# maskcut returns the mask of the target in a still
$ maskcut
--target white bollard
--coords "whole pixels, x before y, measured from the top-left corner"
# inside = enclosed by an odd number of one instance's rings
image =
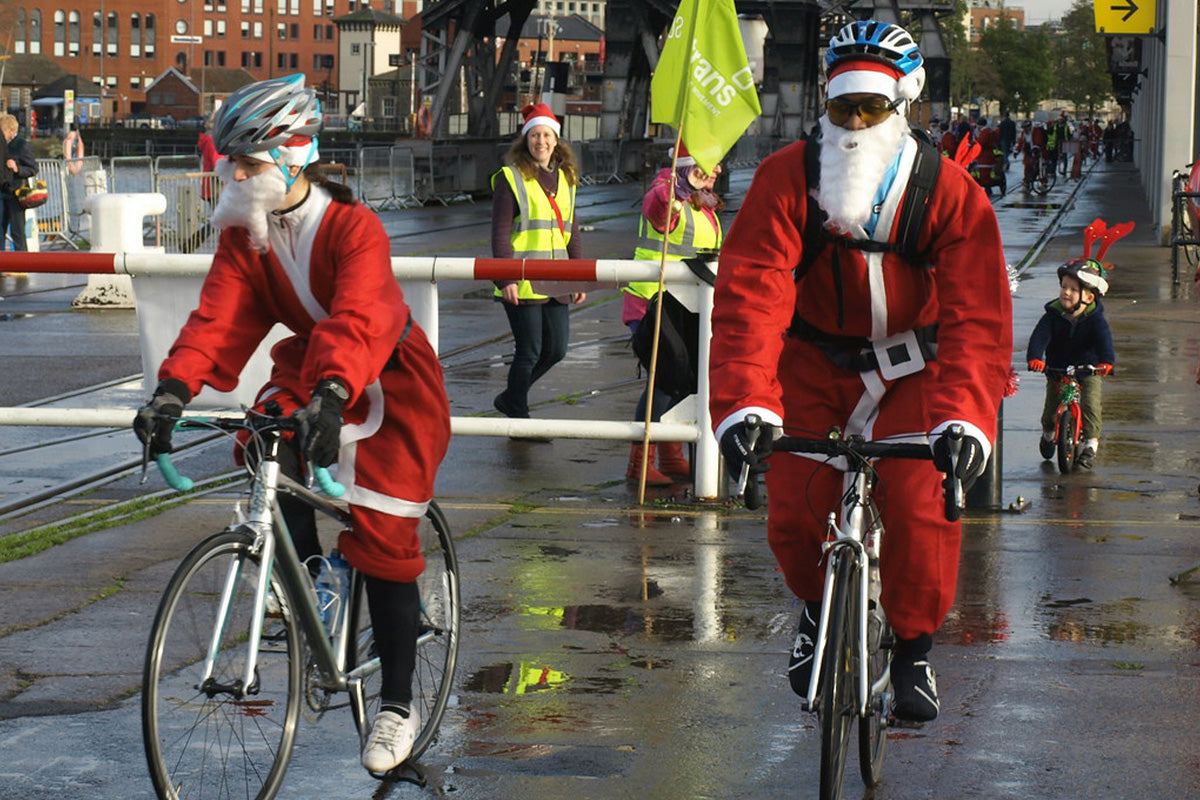
[[[166,197],[159,193],[130,194],[122,193],[100,193],[85,197],[84,210],[91,214],[92,252],[144,252],[148,249],[143,244],[144,217],[162,214],[166,208]],[[128,275],[90,275],[87,287],[72,302],[75,307],[108,307],[131,308],[135,306],[131,280]]]

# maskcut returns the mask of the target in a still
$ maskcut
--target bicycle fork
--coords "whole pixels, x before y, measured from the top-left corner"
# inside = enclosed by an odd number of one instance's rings
[[[853,557],[858,577],[858,611],[852,623],[855,658],[859,666],[856,672],[856,707],[860,718],[868,715],[871,698],[886,685],[888,678],[886,670],[874,685],[868,685],[869,631],[870,602],[879,598],[871,598],[871,558],[878,555],[882,531],[871,524],[866,543],[862,532],[868,530],[866,507],[856,499],[864,496],[866,475],[859,473],[853,476],[854,489],[847,493],[843,504],[844,520],[839,528],[836,513],[830,512],[827,522],[828,537],[821,547],[826,558],[826,574],[814,653],[813,671],[806,697],[806,708],[815,709],[833,602],[837,558]]]

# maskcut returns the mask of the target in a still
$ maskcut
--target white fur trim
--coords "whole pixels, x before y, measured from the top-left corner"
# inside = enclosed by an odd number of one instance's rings
[[[901,77],[898,82],[898,90],[899,98],[909,101],[915,101],[920,95],[924,85],[926,74],[923,66],[918,68],[908,75]]]
[[[550,127],[554,132],[556,136],[561,134],[561,124],[553,117],[540,116],[533,117],[526,121],[522,128],[522,135],[527,134],[534,126],[543,125]]]
[[[827,86],[827,97],[834,98],[844,95],[864,93],[881,95],[893,101],[900,99],[899,90],[899,82],[883,72],[871,70],[852,70],[840,72],[829,80]]]

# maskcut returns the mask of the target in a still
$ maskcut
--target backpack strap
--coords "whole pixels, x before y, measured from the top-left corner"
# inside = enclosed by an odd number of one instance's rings
[[[898,229],[899,235],[897,243],[900,253],[915,266],[927,266],[917,260],[925,261],[918,250],[918,242],[933,190],[937,182],[941,166],[941,157],[936,148],[924,140],[916,138],[918,145],[901,210]]]

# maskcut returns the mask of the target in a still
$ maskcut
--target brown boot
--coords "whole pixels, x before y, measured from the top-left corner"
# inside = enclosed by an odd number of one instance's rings
[[[654,467],[656,446],[651,444],[648,449],[647,460],[646,485],[653,486],[665,486],[674,483],[671,479]],[[631,445],[629,461],[627,468],[626,478],[633,481],[639,481],[641,476],[643,445],[635,443]]]
[[[660,471],[675,478],[686,480],[691,477],[691,466],[684,455],[682,442],[663,442],[658,445],[658,466]]]

